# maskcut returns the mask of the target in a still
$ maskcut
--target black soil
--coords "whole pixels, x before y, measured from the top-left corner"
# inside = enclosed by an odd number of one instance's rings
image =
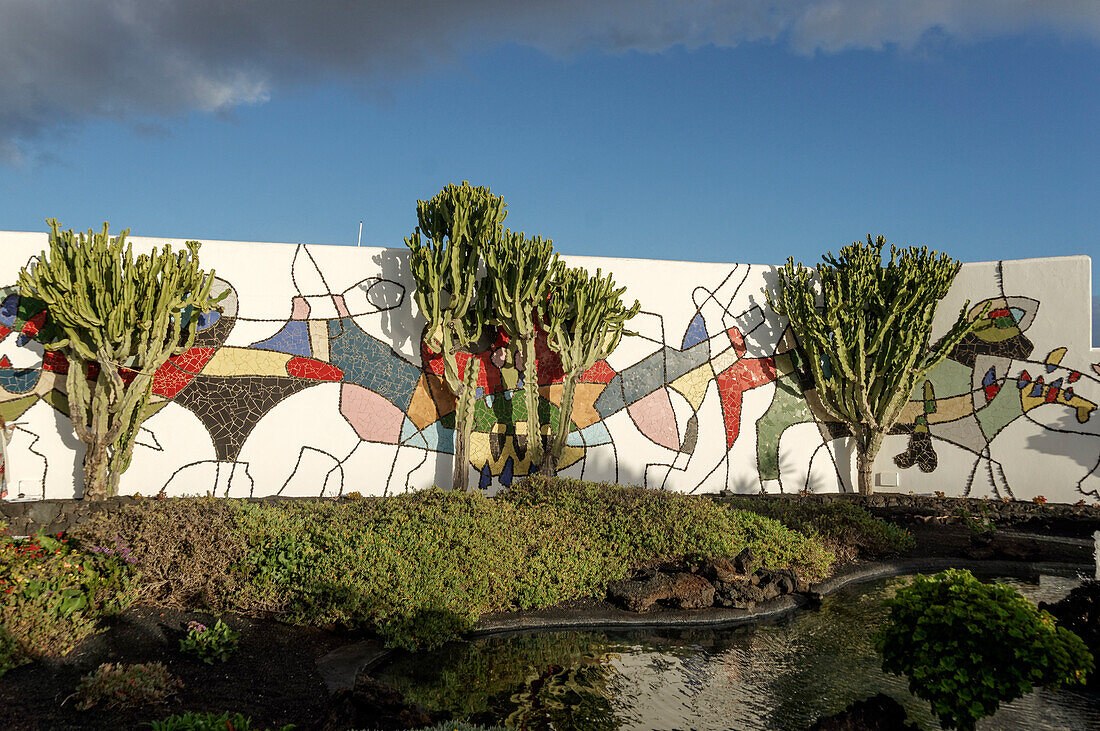
[[[225,615],[223,621],[241,634],[238,651],[225,663],[207,664],[178,650],[189,620],[211,624],[214,618],[208,613],[137,607],[104,622],[104,631],[85,640],[65,658],[22,666],[0,678],[0,728],[33,730],[102,729],[143,728],[143,723],[186,711],[236,711],[252,717],[259,728],[293,725],[301,729],[321,728],[329,714],[328,692],[315,666],[315,659],[349,640],[315,628],[290,626],[275,621]],[[182,680],[185,687],[164,704],[130,709],[102,709],[78,710],[73,695],[81,677],[107,662],[140,663],[160,661]]]

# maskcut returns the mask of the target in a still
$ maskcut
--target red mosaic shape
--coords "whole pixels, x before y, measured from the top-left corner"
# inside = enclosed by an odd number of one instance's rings
[[[47,314],[46,310],[42,310],[27,320],[20,332],[29,337],[35,336],[41,329],[44,324]]]
[[[774,381],[777,376],[773,358],[760,358],[746,359],[742,358],[715,377],[721,401],[727,441],[727,448],[731,448],[739,433],[743,392]]]
[[[311,358],[301,357],[293,357],[287,362],[286,369],[290,376],[307,379],[336,382],[342,381],[344,374],[341,369],[329,363]]]
[[[69,366],[68,362],[63,354],[58,351],[46,351],[44,355],[42,370],[53,372],[63,375],[68,374]]]
[[[0,368],[12,368],[12,365],[7,355],[3,355],[5,356],[0,357]]]
[[[991,385],[983,387],[987,404],[988,403],[991,402],[996,396],[999,392],[1001,385],[996,383]]]
[[[465,368],[471,357],[477,358],[480,363],[477,386],[482,389],[484,393],[491,394],[502,391],[503,382],[500,371],[492,362],[492,351],[486,351],[473,355],[461,352],[456,354],[456,363],[459,377],[463,378],[465,374]],[[422,341],[422,356],[425,367],[428,372],[441,377],[445,377],[445,363],[442,354],[433,353]]]
[[[608,364],[605,360],[599,360],[590,368],[583,373],[578,381],[581,383],[593,383],[608,384],[615,377],[616,373]]]
[[[176,356],[172,357],[161,366],[153,377],[152,393],[167,398],[174,398],[183,388],[187,386],[213,356],[215,349],[206,347],[196,347]]]
[[[0,325],[0,339],[2,339],[8,335],[12,332],[11,328],[5,327],[7,326]]]
[[[739,329],[735,327],[731,327],[726,331],[732,346],[739,358],[743,358],[747,351],[743,336]]]

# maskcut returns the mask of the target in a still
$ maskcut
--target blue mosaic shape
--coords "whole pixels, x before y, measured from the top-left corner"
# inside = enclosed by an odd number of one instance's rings
[[[406,417],[403,421],[399,441],[400,445],[420,447],[426,449],[428,449],[427,442],[424,436],[412,421]]]
[[[454,440],[455,430],[444,426],[438,420],[416,434],[403,441],[404,445],[424,448],[431,451],[454,454]]]
[[[686,349],[697,344],[708,340],[708,336],[704,319],[701,312],[695,315],[685,332],[681,348]]]
[[[17,368],[0,368],[0,386],[9,392],[19,394],[29,392],[34,388],[38,381],[42,372],[40,368],[15,369]]]
[[[312,352],[308,329],[308,323],[304,321],[293,320],[287,322],[285,326],[277,333],[268,339],[253,343],[251,347],[266,350],[307,357],[312,357]]]
[[[579,447],[591,447],[611,443],[611,437],[606,427],[603,422],[596,422],[581,430],[577,430],[571,431],[567,438],[566,443],[568,446]]]
[[[623,398],[623,383],[622,372],[614,376],[597,398],[594,403],[593,407],[600,415],[604,419],[625,408],[626,404]]]
[[[18,312],[19,294],[9,294],[0,305],[0,324],[10,329],[14,329],[14,325]]]
[[[514,478],[514,462],[513,458],[509,456],[506,460],[499,477],[500,484],[505,487],[509,487],[512,485]]]
[[[478,484],[479,489],[486,490],[492,484],[492,474],[489,462],[486,462],[483,466],[480,472],[479,485]]]
[[[415,389],[422,374],[422,370],[400,357],[389,347],[360,328],[349,318],[329,320],[330,352],[330,362],[344,372],[344,382],[361,385],[380,394],[403,411],[407,411]]]

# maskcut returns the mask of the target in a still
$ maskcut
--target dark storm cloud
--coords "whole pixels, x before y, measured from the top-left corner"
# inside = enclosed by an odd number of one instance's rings
[[[510,42],[565,56],[586,50],[659,52],[674,46],[733,46],[749,40],[777,40],[799,53],[834,52],[849,48],[914,47],[931,29],[963,41],[1036,30],[1097,40],[1100,36],[1100,3],[1075,0],[749,0],[530,0],[319,1],[285,0],[0,0],[0,158],[14,163],[41,133],[95,119],[127,120],[143,125],[191,111],[215,112],[263,102],[284,88],[318,79],[338,78],[368,88],[450,62],[468,53]]]

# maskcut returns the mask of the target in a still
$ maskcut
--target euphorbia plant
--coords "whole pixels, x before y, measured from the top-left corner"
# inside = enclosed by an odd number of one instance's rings
[[[410,267],[416,286],[417,303],[426,321],[422,338],[429,351],[443,355],[445,384],[456,397],[455,457],[452,486],[466,490],[468,482],[468,446],[472,429],[479,362],[472,354],[483,333],[486,323],[484,297],[479,297],[479,272],[483,250],[501,239],[503,230],[502,223],[507,214],[502,197],[492,195],[488,187],[475,187],[464,181],[461,185],[449,185],[431,199],[417,202],[418,228],[405,241],[410,250]],[[468,354],[464,371],[459,366],[458,353]]]
[[[188,350],[194,343],[200,313],[210,312],[227,293],[211,298],[214,272],[203,272],[198,263],[199,242],[187,241],[185,250],[174,253],[169,245],[148,254],[134,255],[125,230],[111,238],[106,222],[101,232],[60,231],[58,221],[50,219],[49,249],[19,272],[19,295],[46,303],[49,328],[41,333],[45,349],[60,351],[69,363],[66,384],[69,414],[77,437],[87,445],[84,461],[84,497],[97,500],[116,494],[120,477],[128,467],[152,388],[153,375],[170,357]]]
[[[541,329],[540,323],[549,294],[552,276],[557,269],[558,256],[551,240],[537,237],[529,239],[522,233],[506,231],[501,239],[485,248],[488,294],[491,311],[490,321],[509,337],[515,366],[523,372],[527,425],[527,447],[531,465],[540,465],[543,453],[539,412],[539,388],[536,352],[536,342]]]
[[[626,287],[616,287],[610,272],[605,276],[599,268],[593,277],[585,268],[566,268],[559,260],[551,287],[551,296],[544,309],[548,346],[560,356],[564,375],[558,429],[554,436],[550,449],[544,457],[541,470],[543,474],[555,474],[571,428],[575,387],[580,376],[597,362],[614,352],[623,335],[635,334],[625,329],[625,324],[638,313],[641,304],[637,301],[629,308],[623,304],[622,296]]]

